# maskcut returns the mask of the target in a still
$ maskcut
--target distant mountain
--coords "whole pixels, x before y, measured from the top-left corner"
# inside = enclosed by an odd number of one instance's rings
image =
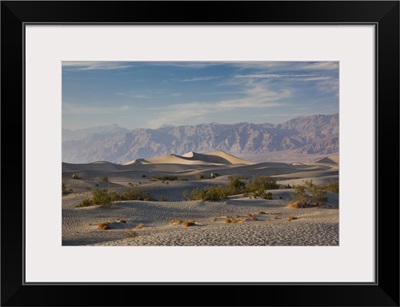
[[[289,151],[301,154],[334,154],[339,152],[339,117],[337,113],[333,115],[315,115],[296,118],[281,124],[255,124],[249,123],[223,124],[213,123],[190,126],[164,126],[157,129],[139,129],[129,130],[115,125],[71,131],[63,128],[62,161],[73,163],[83,163],[97,161],[107,161],[117,163],[122,163],[140,158],[145,158],[169,154],[183,155],[188,152],[201,152],[224,151],[238,156],[260,154],[271,152]]]

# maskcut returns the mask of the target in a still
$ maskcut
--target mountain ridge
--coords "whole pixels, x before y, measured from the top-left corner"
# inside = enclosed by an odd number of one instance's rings
[[[205,123],[197,125],[177,126],[166,126],[155,129],[148,129],[138,128],[131,130],[114,125],[99,127],[102,129],[91,128],[76,130],[63,129],[63,161],[73,163],[85,163],[95,161],[108,161],[116,163],[123,163],[137,159],[170,154],[182,155],[189,152],[205,152],[222,151],[235,155],[256,154],[260,153],[292,151],[304,154],[336,154],[339,150],[339,114],[327,115],[317,114],[292,119],[280,124],[271,124],[267,123],[257,124],[244,122],[232,124]]]

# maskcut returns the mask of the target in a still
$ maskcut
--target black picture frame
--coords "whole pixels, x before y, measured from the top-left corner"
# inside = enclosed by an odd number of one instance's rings
[[[399,306],[399,1],[321,1],[191,2],[79,1],[2,1],[1,7],[1,209],[1,306],[127,306],[131,305],[156,306],[211,306],[366,306]],[[105,22],[110,23],[221,24],[373,24],[376,30],[376,181],[376,282],[367,284],[337,283],[306,284],[268,283],[242,283],[221,284],[217,283],[113,284],[108,283],[90,284],[25,284],[23,275],[24,267],[23,213],[25,184],[24,172],[25,168],[24,93],[24,25],[28,23],[59,24],[81,23],[100,24]],[[187,301],[181,296],[182,292],[191,299]]]

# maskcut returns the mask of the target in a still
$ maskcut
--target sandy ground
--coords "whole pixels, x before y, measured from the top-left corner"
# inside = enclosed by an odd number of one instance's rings
[[[295,184],[312,179],[317,185],[338,179],[338,161],[336,157],[318,162],[301,164],[269,163],[245,163],[241,160],[222,155],[208,160],[203,154],[199,163],[193,162],[190,154],[184,159],[173,156],[144,161],[137,161],[124,165],[117,165],[105,162],[100,162],[89,164],[63,164],[63,182],[73,192],[62,197],[62,245],[145,246],[317,246],[332,246],[339,244],[339,221],[338,194],[328,193],[328,204],[323,207],[294,209],[288,207],[293,189],[272,190],[273,200],[256,199],[240,196],[233,196],[226,200],[213,202],[187,201],[183,199],[183,191],[215,184],[226,184],[229,175],[251,176],[257,174],[274,177],[280,185]],[[75,207],[83,198],[88,197],[94,189],[106,187],[121,192],[132,186],[136,186],[150,193],[159,200],[161,196],[168,201],[133,201],[115,202],[108,209],[97,206],[82,208]],[[154,182],[150,180],[151,176],[170,174],[185,177],[188,181]],[[169,224],[174,220],[188,221],[193,219],[196,225],[188,227]],[[212,172],[218,172],[220,176],[215,179],[195,179],[201,174],[208,175]],[[226,218],[245,219],[243,223],[225,224]],[[109,223],[110,230],[98,230],[98,223]],[[100,177],[108,175],[110,182],[102,182]],[[72,179],[72,174],[78,174],[83,180]],[[250,220],[248,214],[258,217],[256,221]],[[145,224],[142,229],[134,229],[138,224]],[[214,162],[221,162],[220,158],[224,159],[226,164]],[[289,217],[297,218],[290,221]]]

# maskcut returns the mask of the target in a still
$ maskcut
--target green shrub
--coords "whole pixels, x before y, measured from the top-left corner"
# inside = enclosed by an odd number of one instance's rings
[[[295,186],[295,190],[292,196],[293,201],[296,206],[301,207],[306,207],[322,205],[326,204],[328,199],[326,193],[325,186],[317,186],[311,181],[304,181],[304,184]]]
[[[265,190],[270,189],[279,189],[279,185],[277,184],[275,180],[270,177],[266,177],[257,175],[254,175],[252,180],[249,181],[246,185],[246,187],[244,191],[244,195],[247,196],[257,198],[272,199],[272,194],[270,193],[266,193]]]
[[[83,199],[78,205],[75,206],[78,207],[86,207],[93,206],[94,204],[91,199],[88,199],[87,198]]]
[[[121,200],[138,200],[151,201],[155,201],[155,199],[148,193],[143,192],[143,191],[138,188],[132,188],[130,189],[121,195]]]
[[[320,187],[320,189],[334,193],[339,193],[339,183],[337,182],[329,182],[329,183],[325,185]]]

